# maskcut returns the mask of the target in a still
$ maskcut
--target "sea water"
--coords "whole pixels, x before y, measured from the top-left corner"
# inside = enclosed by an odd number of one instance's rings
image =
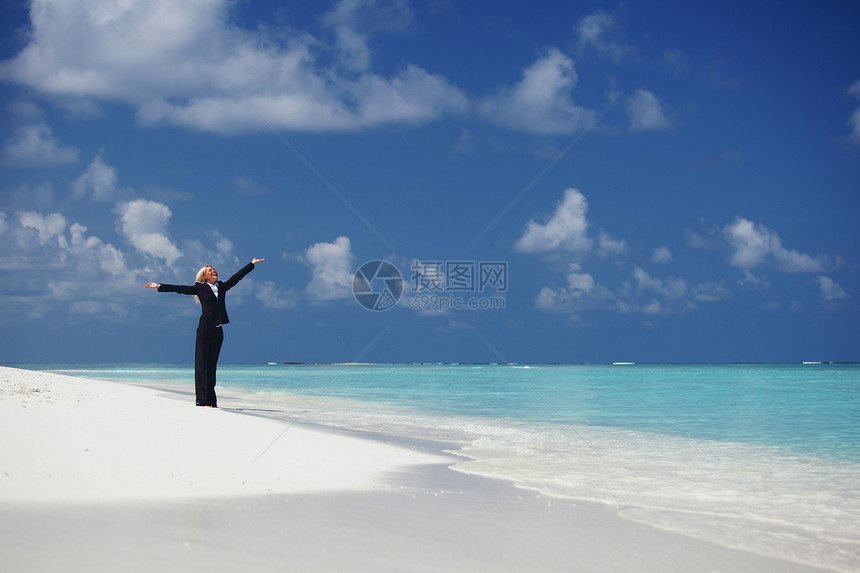
[[[219,387],[231,389],[222,407],[286,419],[444,442],[462,459],[452,467],[458,471],[508,480],[535,494],[611,504],[624,517],[755,553],[839,570],[860,571],[860,364],[712,365],[267,365],[219,365]],[[185,366],[165,365],[27,366],[95,378],[158,384],[180,384],[193,391],[193,369]]]

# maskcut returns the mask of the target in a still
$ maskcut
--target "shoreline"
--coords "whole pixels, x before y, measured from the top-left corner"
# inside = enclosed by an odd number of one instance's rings
[[[168,400],[158,392],[140,386],[0,367],[0,426],[5,436],[27,434],[32,439],[5,445],[2,460],[5,467],[0,478],[0,502],[42,501],[66,503],[246,495],[370,489],[380,483],[380,476],[415,464],[444,463],[445,458],[296,425],[286,427],[277,421],[262,417],[241,417],[224,409],[190,408],[184,401]],[[278,468],[291,462],[295,468],[289,477],[281,476]],[[346,460],[352,472],[348,475],[336,470]],[[33,456],[36,447],[42,451]]]
[[[612,506],[544,497],[501,480],[469,475],[448,468],[456,458],[441,451],[445,444],[344,430],[328,432],[300,423],[291,425],[255,414],[199,408],[160,391],[129,384],[2,368],[0,372],[0,421],[4,431],[0,451],[0,502],[5,518],[1,528],[0,560],[18,571],[39,571],[62,565],[68,570],[109,571],[133,561],[143,569],[227,571],[250,566],[262,572],[286,567],[309,571],[527,571],[820,571],[824,569],[736,550],[625,519]],[[218,462],[189,464],[188,455],[169,452],[183,447],[182,433],[224,436],[207,454]],[[249,460],[281,434],[281,438],[248,470]],[[136,496],[112,483],[119,478],[135,487]],[[29,473],[26,481],[14,476],[15,470]],[[176,484],[176,474],[195,482]],[[119,452],[107,447],[120,440]]]

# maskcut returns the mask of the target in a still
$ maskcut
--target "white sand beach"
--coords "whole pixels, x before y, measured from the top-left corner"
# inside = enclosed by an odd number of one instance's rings
[[[446,459],[365,440],[313,431],[295,425],[286,430],[282,423],[257,417],[242,416],[211,408],[188,407],[186,402],[164,398],[149,389],[101,381],[4,368],[0,370],[0,427],[4,433],[3,478],[0,482],[0,502],[51,502],[70,503],[180,499],[277,493],[290,493],[369,489],[380,484],[378,476],[413,464],[443,463]]]
[[[442,452],[445,444],[409,443],[337,432],[193,405],[150,388],[0,367],[0,563],[6,571],[367,571],[478,571],[781,572],[820,571],[814,567],[756,555],[625,520],[615,507],[543,497],[510,484],[450,471],[455,458]]]

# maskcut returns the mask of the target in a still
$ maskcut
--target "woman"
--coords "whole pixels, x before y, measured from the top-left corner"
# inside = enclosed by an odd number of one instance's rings
[[[174,285],[149,282],[144,288],[154,288],[161,292],[175,292],[180,294],[193,295],[201,305],[202,311],[197,330],[195,356],[196,406],[217,407],[217,398],[215,392],[217,363],[223,341],[222,325],[229,323],[225,304],[226,292],[254,269],[256,264],[265,260],[254,258],[251,263],[241,269],[226,281],[219,281],[217,271],[210,265],[202,267],[197,273],[194,285]]]

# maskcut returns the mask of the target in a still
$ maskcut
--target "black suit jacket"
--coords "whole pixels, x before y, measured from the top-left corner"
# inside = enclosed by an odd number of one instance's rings
[[[192,285],[181,285],[161,284],[157,292],[173,292],[181,294],[197,296],[202,308],[201,316],[199,321],[198,328],[213,328],[229,322],[225,304],[227,291],[233,287],[250,272],[256,267],[253,263],[249,263],[226,281],[215,281],[218,289],[218,296],[216,297],[208,283],[203,282]]]

